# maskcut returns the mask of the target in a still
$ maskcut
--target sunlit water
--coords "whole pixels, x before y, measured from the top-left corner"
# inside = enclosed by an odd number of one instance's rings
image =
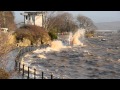
[[[51,73],[55,74],[54,75],[54,77],[60,78],[65,77],[63,78],[78,79],[97,79],[102,78],[100,79],[109,78],[120,78],[120,55],[119,56],[120,50],[120,38],[118,34],[112,34],[102,35],[99,37],[89,39],[85,40],[84,35],[84,30],[81,30],[81,32],[78,30],[74,35],[72,34],[68,35],[70,36],[65,36],[68,41],[69,44],[62,43],[62,41],[57,40],[52,42],[51,45],[51,47],[49,47],[42,49],[38,49],[30,53],[27,53],[23,58],[24,63],[29,65],[35,68],[40,71],[44,71],[46,76],[46,77],[50,78],[49,75]],[[64,36],[61,36],[62,39],[63,37],[63,41],[65,40]],[[102,41],[102,39],[106,39],[106,41]],[[71,40],[70,38],[71,36]],[[83,42],[84,40],[84,44]]]

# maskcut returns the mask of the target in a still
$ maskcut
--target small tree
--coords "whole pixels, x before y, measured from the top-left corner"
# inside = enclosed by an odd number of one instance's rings
[[[80,28],[84,28],[86,31],[86,36],[89,37],[94,36],[95,32],[95,31],[97,28],[94,24],[92,20],[89,18],[85,16],[79,15],[78,14],[77,19],[78,23]]]
[[[55,15],[51,17],[49,17],[48,24],[48,28],[47,26],[48,30],[48,31],[55,30],[56,30],[57,34],[59,32],[66,32],[73,31],[77,28],[77,24],[74,22],[74,18],[73,18],[72,14],[65,12],[61,12],[59,13],[58,13]]]
[[[14,12],[10,11],[0,11],[0,23],[2,28],[9,28],[10,32],[11,30],[15,30],[17,28],[15,23],[14,20],[15,19]]]

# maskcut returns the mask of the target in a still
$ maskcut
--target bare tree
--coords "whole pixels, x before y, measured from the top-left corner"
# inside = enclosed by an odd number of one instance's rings
[[[44,16],[45,14],[44,20],[44,24],[47,31],[49,26],[50,27],[49,25],[52,25],[53,23],[50,24],[50,18],[54,17],[56,15],[57,11],[44,11]]]
[[[59,32],[64,32],[68,31],[66,32],[73,31],[76,27],[77,29],[77,26],[75,22],[74,23],[74,19],[72,15],[72,14],[65,12],[58,12],[60,13],[56,13],[54,16],[50,17],[49,18],[47,22],[48,22],[48,26],[47,24],[48,28],[47,26],[48,30],[54,29],[52,28],[56,28],[58,31]]]
[[[95,31],[97,28],[94,24],[92,20],[89,18],[85,16],[79,15],[78,14],[77,19],[79,28],[84,28],[86,30],[85,35],[85,36],[89,38],[90,37],[94,37],[95,35]]]
[[[0,21],[1,27],[5,28],[9,28],[9,30],[15,30],[16,29],[16,25],[14,21],[15,17],[14,16],[14,12],[10,11],[0,11]]]
[[[78,24],[79,22],[79,27],[82,28],[86,29],[88,31],[92,31],[97,29],[97,27],[96,27],[91,19],[85,16],[79,15],[77,17]]]

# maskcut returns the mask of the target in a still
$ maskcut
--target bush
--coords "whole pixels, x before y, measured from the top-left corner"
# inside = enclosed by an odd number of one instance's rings
[[[10,74],[5,71],[5,70],[0,68],[0,79],[9,79],[10,75]]]
[[[15,38],[11,37],[12,36],[8,33],[6,33],[0,32],[0,57],[6,54],[11,50],[12,50],[12,49],[14,46],[12,42],[15,41],[13,39]]]
[[[51,40],[57,39],[57,35],[56,34],[52,32],[48,32],[48,33],[51,38]]]
[[[17,27],[14,20],[15,19],[14,12],[10,11],[3,11],[5,12],[1,11],[0,12],[0,19],[1,27],[4,27],[2,28],[6,27],[10,30],[8,31],[12,31],[16,29]],[[4,18],[5,16],[5,26],[4,23]],[[4,16],[3,15],[4,12]]]
[[[31,45],[41,42],[41,44],[48,44],[49,42],[50,40],[51,42],[51,39],[47,31],[43,28],[38,26],[32,25],[26,25],[19,28],[19,29],[14,32],[16,33],[14,33],[18,42],[18,43],[22,41],[23,41],[23,37],[25,39],[29,39],[31,41]]]
[[[90,31],[85,33],[85,37],[90,38],[95,36],[95,31]]]

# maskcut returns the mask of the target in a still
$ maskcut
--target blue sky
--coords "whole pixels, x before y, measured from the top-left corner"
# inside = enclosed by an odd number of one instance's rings
[[[95,23],[104,22],[120,21],[120,11],[67,11],[73,14],[75,16],[79,15],[80,14],[88,17],[92,19]],[[23,20],[24,20],[22,15],[20,15],[21,12],[25,12],[23,11],[15,11],[15,21],[18,22],[23,22]]]

